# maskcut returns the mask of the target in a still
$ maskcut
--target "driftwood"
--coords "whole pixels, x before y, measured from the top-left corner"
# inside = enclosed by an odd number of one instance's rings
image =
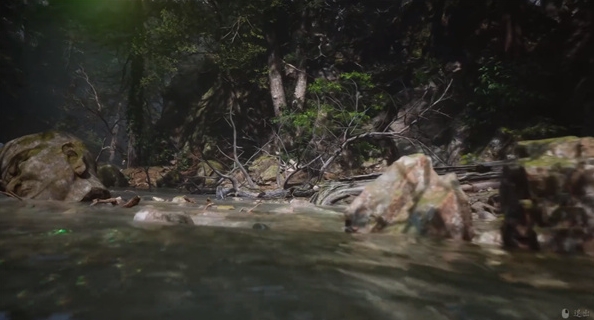
[[[339,201],[351,196],[357,196],[363,191],[364,187],[363,185],[359,186],[351,186],[344,188],[336,188],[334,192],[329,193],[327,196],[323,197],[318,196],[319,193],[312,197],[311,201],[317,205],[332,205]]]
[[[120,207],[126,208],[130,208],[135,206],[138,205],[141,199],[139,196],[135,196],[127,202]]]
[[[311,188],[299,188],[281,189],[267,190],[263,191],[251,189],[244,188],[240,188],[236,189],[232,187],[230,188],[219,187],[215,190],[216,198],[220,200],[232,195],[238,197],[252,199],[264,199],[262,200],[278,199],[294,197],[309,197],[315,194],[315,191]]]
[[[492,180],[490,181],[482,181],[470,184],[463,184],[461,185],[461,189],[465,192],[469,193],[473,192],[477,192],[491,188],[492,189],[498,189],[501,181],[497,180],[497,181]]]
[[[504,166],[510,163],[510,161],[498,161],[473,165],[458,166],[440,167],[432,168],[440,175],[451,173],[455,173],[463,191],[466,192],[477,192],[488,189],[498,189],[500,182],[501,172]],[[320,186],[321,190],[312,197],[310,201],[317,205],[331,205],[350,196],[358,196],[362,191],[366,184],[378,178],[383,173],[375,173],[371,174],[361,175],[344,178],[328,184]]]
[[[21,201],[23,201],[23,199],[21,197],[10,191],[0,191],[0,193],[5,195],[9,197],[15,198]]]
[[[511,161],[497,161],[493,162],[482,163],[473,165],[453,166],[446,166],[433,168],[435,172],[441,175],[449,173],[456,173],[460,182],[463,183],[467,181],[485,180],[492,179],[496,179],[500,178],[503,167],[511,163]],[[370,174],[360,175],[338,179],[338,181],[345,182],[373,180],[379,177],[383,173],[372,173]]]
[[[233,196],[251,199],[278,199],[294,197],[311,197],[310,201],[318,205],[331,205],[350,196],[356,196],[360,194],[366,184],[378,178],[383,173],[375,173],[363,175],[352,176],[321,184],[319,191],[314,191],[311,186],[301,186],[300,188],[292,186],[286,189],[278,189],[262,191],[257,189],[240,187],[239,183],[233,178],[225,175],[215,170],[216,173],[232,182],[233,186],[227,188],[220,186],[216,188],[201,188],[193,193],[210,194],[216,194],[216,199],[223,199],[229,196]],[[511,161],[497,161],[472,165],[440,167],[433,168],[440,175],[451,173],[456,173],[459,182],[462,184],[462,190],[466,192],[476,192],[490,188],[495,189],[499,188],[499,179],[501,175],[502,168]]]
[[[90,205],[90,206],[94,206],[98,204],[108,203],[114,205],[114,206],[118,204],[118,203],[122,201],[121,197],[117,197],[119,198],[98,199],[94,199]]]

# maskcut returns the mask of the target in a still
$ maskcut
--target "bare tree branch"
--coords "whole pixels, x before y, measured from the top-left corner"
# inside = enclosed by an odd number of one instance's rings
[[[340,154],[349,144],[357,140],[370,137],[370,138],[389,137],[397,137],[404,138],[403,133],[410,129],[412,125],[416,124],[420,118],[421,119],[423,118],[421,117],[432,109],[437,105],[447,99],[446,96],[452,84],[453,80],[450,80],[447,86],[439,97],[435,100],[426,108],[419,114],[419,116],[412,121],[406,126],[397,132],[368,132],[356,135],[343,140],[343,142],[334,151],[327,160],[323,161],[322,167],[320,169],[318,177],[318,181],[321,179],[324,173],[330,165]]]
[[[237,165],[245,177],[248,184],[251,188],[255,188],[256,185],[245,168],[239,160],[237,152],[237,132],[236,127],[233,120],[233,107],[234,103],[231,103],[229,107],[229,116],[230,122],[232,126],[233,132],[233,154],[234,160]],[[236,101],[237,97],[234,91],[233,96],[233,101]]]

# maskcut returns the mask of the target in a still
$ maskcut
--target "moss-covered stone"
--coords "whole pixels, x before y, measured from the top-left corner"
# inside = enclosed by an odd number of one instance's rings
[[[198,176],[204,176],[209,177],[217,174],[211,169],[211,166],[218,171],[222,172],[226,171],[224,165],[219,162],[212,160],[207,160],[208,164],[203,161],[198,164],[198,168],[197,173]]]
[[[277,175],[279,171],[279,166],[275,164],[268,167],[260,176],[261,180],[264,181],[271,181],[276,180]]]
[[[276,180],[277,174],[279,169],[278,161],[276,157],[268,155],[264,155],[255,159],[252,163],[248,168],[249,171],[256,181],[260,183],[264,183]]]
[[[103,183],[105,187],[128,187],[129,185],[128,179],[125,176],[120,170],[120,169],[112,165],[103,165],[98,168],[97,172],[99,180]]]
[[[81,201],[99,197],[103,198],[110,197],[109,193],[98,179],[95,162],[82,141],[71,135],[61,132],[52,131],[20,137],[9,142],[0,150],[0,179],[6,183],[6,189],[22,197],[26,198]]]
[[[516,155],[520,158],[538,158],[545,155],[559,157],[573,158],[577,157],[577,152],[580,142],[580,138],[573,136],[565,136],[567,137],[549,138],[550,139],[518,141],[515,151]]]
[[[183,177],[179,170],[173,170],[165,173],[162,178],[157,181],[157,185],[158,187],[167,188],[173,188],[177,187],[182,183],[183,179]]]
[[[594,138],[590,137],[581,138],[570,136],[543,140],[521,141],[516,148],[519,159],[517,164],[504,167],[501,185],[501,205],[504,215],[501,237],[505,246],[517,248],[544,249],[563,252],[585,251],[592,246],[588,245],[594,238],[594,228],[588,221],[594,221],[594,208],[589,194],[594,188],[594,169],[587,163],[594,163]]]
[[[529,158],[523,158],[518,160],[518,163],[526,168],[537,167],[545,167],[570,168],[574,167],[577,163],[576,159],[567,158],[551,156],[547,155],[543,155],[539,157]]]

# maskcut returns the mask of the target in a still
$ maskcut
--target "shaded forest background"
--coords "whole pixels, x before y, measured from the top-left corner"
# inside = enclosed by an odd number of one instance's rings
[[[395,0],[391,1],[319,0],[200,0],[156,1],[142,0],[112,1],[90,0],[6,0],[0,3],[1,26],[0,43],[0,142],[43,130],[56,129],[71,132],[85,140],[100,161],[129,166],[168,165],[188,166],[202,157],[226,162],[246,161],[259,152],[276,156],[282,161],[295,161],[318,170],[327,169],[334,160],[344,168],[355,168],[369,159],[385,159],[390,162],[407,153],[423,151],[443,165],[488,158],[503,158],[503,153],[485,156],[484,149],[495,142],[503,146],[508,140],[594,134],[594,1],[558,0],[477,1],[473,0]]]

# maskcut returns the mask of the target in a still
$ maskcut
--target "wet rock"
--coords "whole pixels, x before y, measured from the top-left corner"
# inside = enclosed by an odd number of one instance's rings
[[[366,232],[376,232],[380,231],[406,233],[413,231],[423,234],[456,239],[470,240],[473,236],[472,219],[469,201],[466,195],[461,190],[455,175],[451,174],[440,177],[433,169],[431,159],[421,153],[409,156],[404,156],[394,163],[378,178],[366,186],[361,194],[346,208],[346,223],[347,231]]]
[[[136,213],[134,217],[134,221],[139,222],[159,223],[166,224],[179,224],[194,225],[192,218],[187,214],[172,212],[163,212],[153,207],[147,206]]]
[[[175,196],[171,201],[174,203],[186,203],[186,201],[183,196]]]
[[[110,187],[128,187],[129,183],[127,179],[124,174],[120,170],[120,169],[115,166],[107,164],[109,165],[103,165],[99,167],[97,171],[98,177],[105,187],[109,188]]]
[[[295,208],[302,207],[307,207],[311,208],[315,207],[315,205],[307,200],[305,199],[297,199],[295,198],[290,201],[290,203],[291,207]]]
[[[87,201],[99,198],[104,199],[110,197],[110,193],[97,177],[95,161],[81,140],[69,134],[58,132],[47,132],[20,137],[9,142],[0,150],[0,178],[5,184],[5,189],[12,192],[21,197],[34,199],[45,200]]]
[[[215,185],[217,181],[218,176],[212,168],[220,172],[226,172],[227,170],[224,165],[219,162],[212,160],[208,160],[208,164],[206,161],[201,161],[197,166],[196,176],[199,178],[191,180],[196,184]]]
[[[501,233],[502,240],[505,247],[550,250],[558,252],[585,252],[594,255],[593,245],[594,229],[594,138],[561,137],[561,138],[519,142],[515,152],[519,158],[518,163],[504,168],[500,192],[501,208],[505,215]]]
[[[255,223],[252,227],[252,229],[259,230],[268,230],[271,228],[267,225],[262,223]]]
[[[479,201],[476,202],[475,202],[471,205],[471,209],[473,213],[473,220],[478,220],[491,221],[496,219],[497,208],[496,210],[496,208],[492,206]]]
[[[501,241],[501,236],[500,232],[496,231],[486,231],[482,232],[478,232],[476,237],[473,238],[472,242],[476,244],[483,245],[498,246],[500,247],[502,242]]]

